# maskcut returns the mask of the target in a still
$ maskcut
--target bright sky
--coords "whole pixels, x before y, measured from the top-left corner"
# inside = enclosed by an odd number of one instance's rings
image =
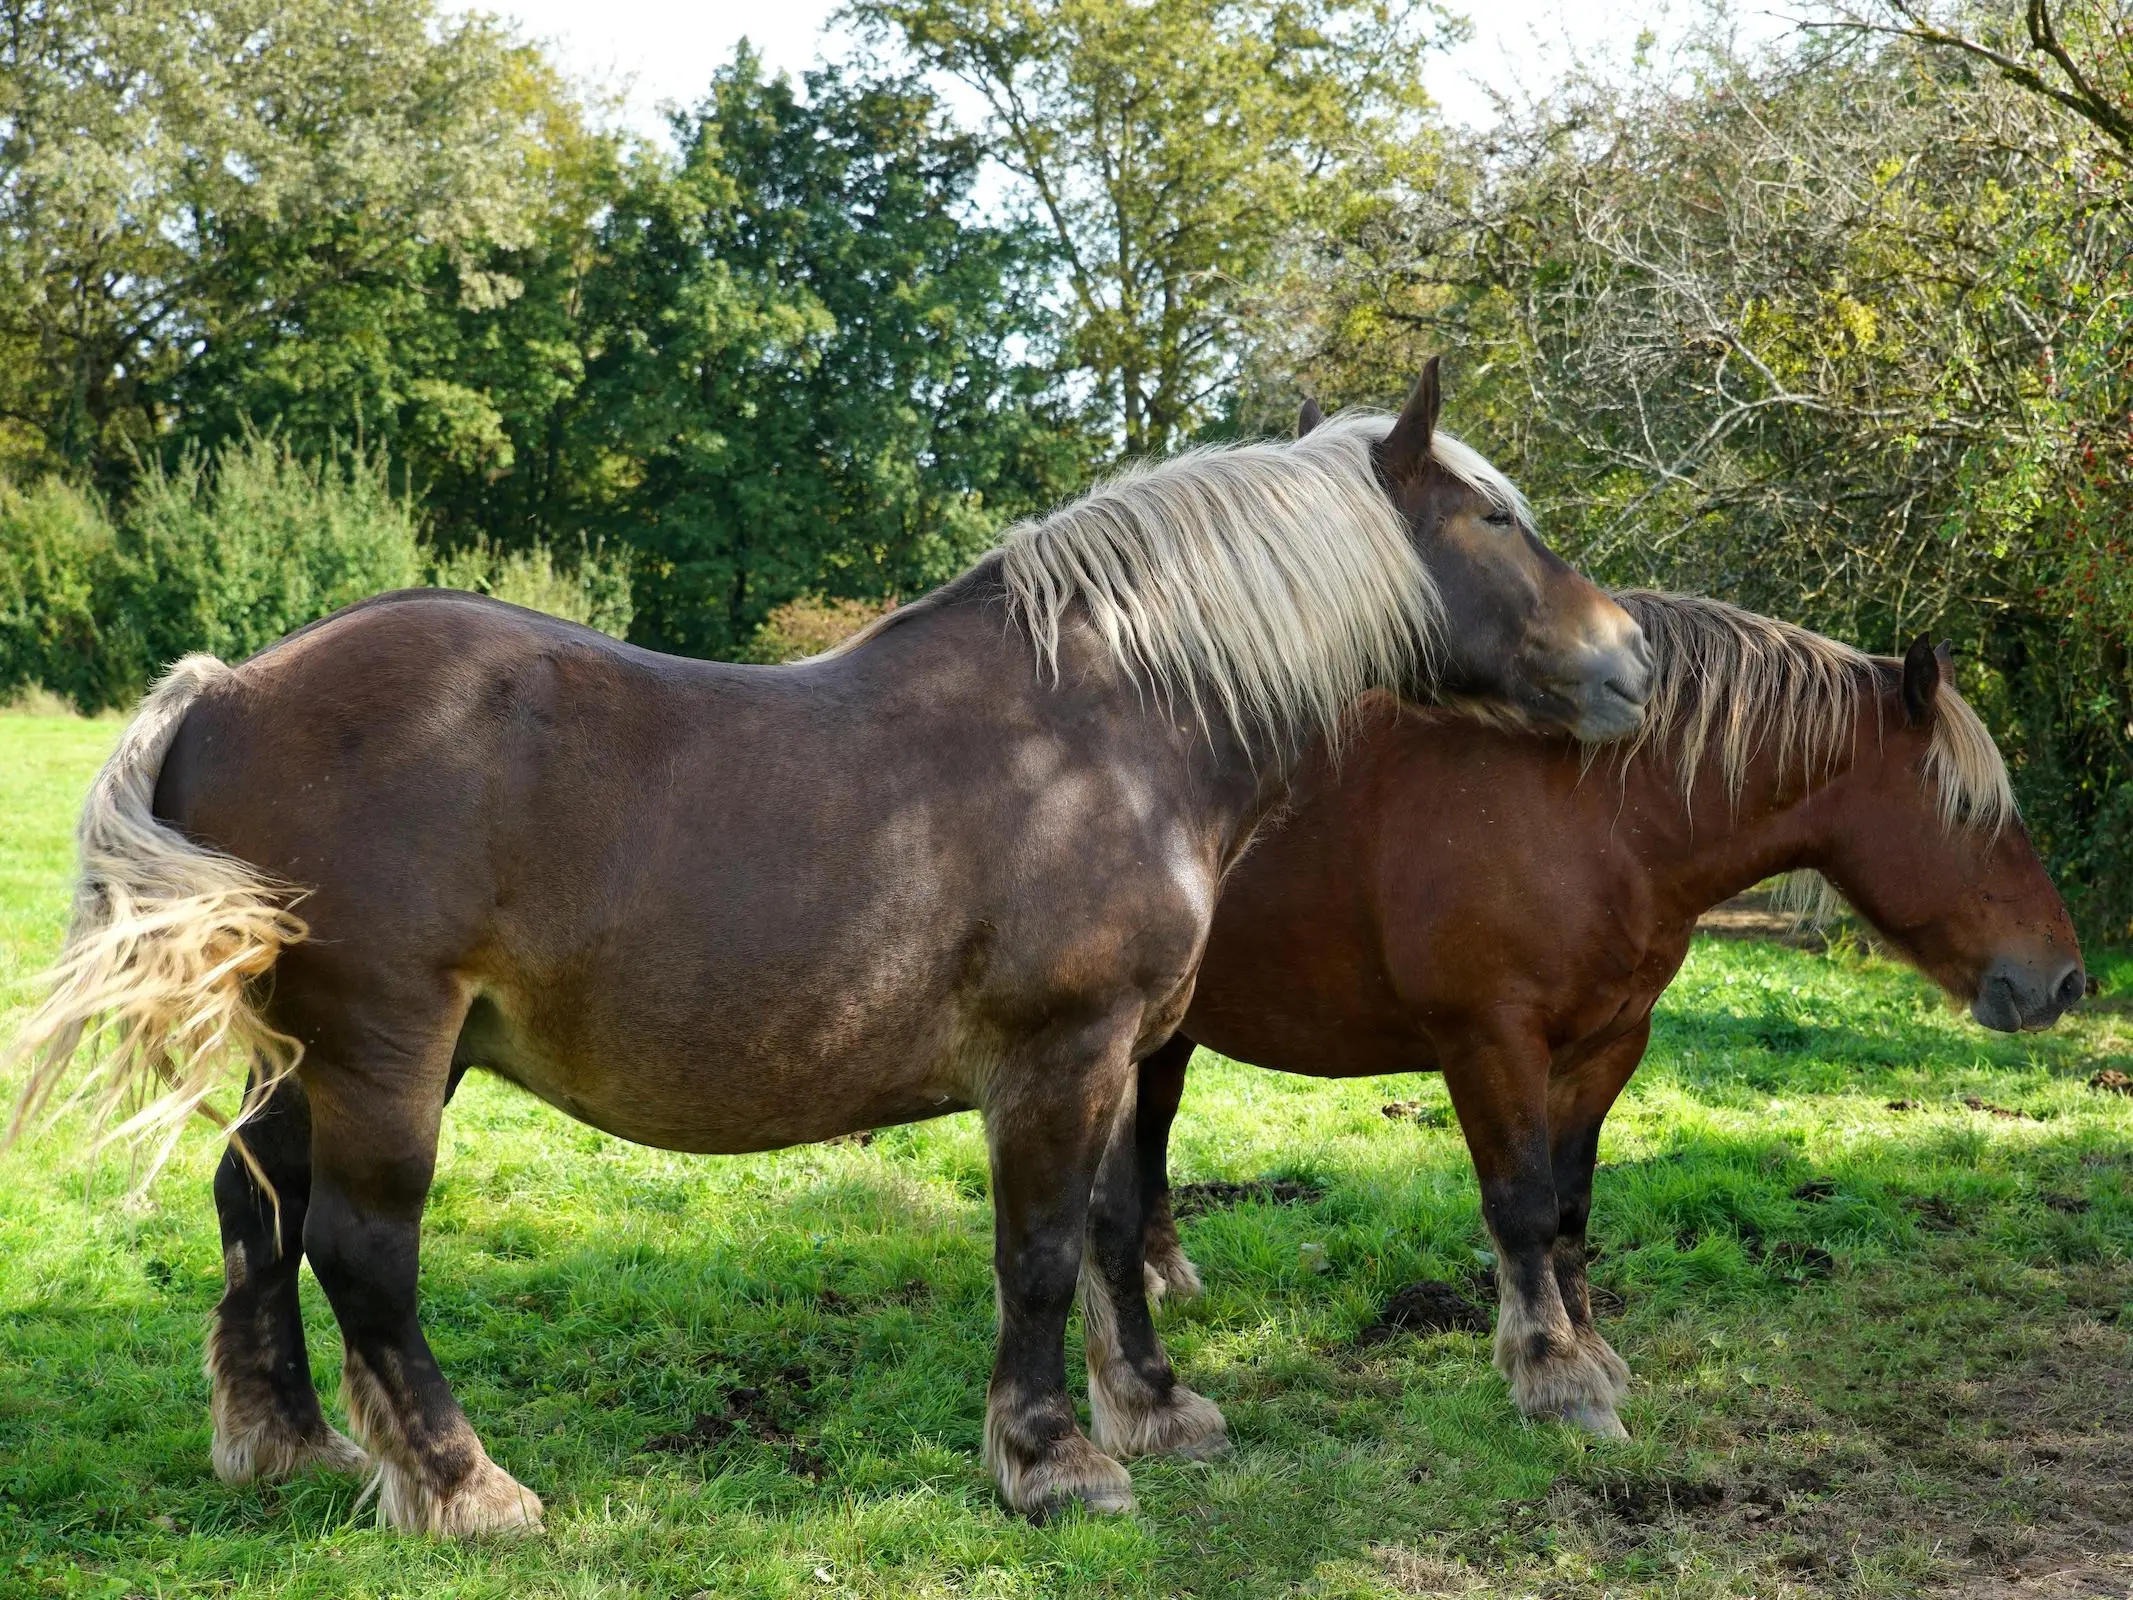
[[[752,41],[772,68],[799,73],[823,52],[822,28],[838,0],[537,0],[480,0],[466,9],[492,10],[516,19],[531,35],[551,43],[567,71],[628,88],[627,111],[631,125],[656,132],[660,104],[693,102],[742,36]],[[1697,0],[1676,0],[1671,21],[1665,4],[1633,0],[1450,0],[1474,20],[1471,43],[1431,64],[1427,86],[1454,120],[1481,126],[1491,119],[1484,83],[1505,89],[1543,90],[1567,61],[1570,51],[1628,56],[1640,29],[1651,26],[1663,42],[1679,35],[1683,18],[1701,11]],[[1732,0],[1730,8],[1744,37],[1769,38],[1788,29],[1773,11],[1783,0]]]

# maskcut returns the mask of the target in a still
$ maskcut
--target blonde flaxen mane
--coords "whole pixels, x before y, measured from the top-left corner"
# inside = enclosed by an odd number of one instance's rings
[[[1805,629],[1703,597],[1628,589],[1614,596],[1642,626],[1653,648],[1658,672],[1643,727],[1623,748],[1625,758],[1652,744],[1672,744],[1678,783],[1687,794],[1707,761],[1716,760],[1728,801],[1737,799],[1752,761],[1765,754],[1809,784],[1823,782],[1851,758],[1864,678],[1882,687],[1896,665]],[[1925,766],[1944,827],[1967,825],[1995,832],[2015,819],[2016,807],[2004,762],[1982,720],[1951,686],[1940,689]]]
[[[1203,720],[1218,714],[1247,745],[1337,732],[1342,713],[1363,692],[1411,681],[1429,662],[1443,622],[1442,602],[1401,517],[1377,479],[1371,452],[1392,424],[1381,416],[1345,413],[1295,441],[1211,447],[1126,470],[1076,502],[1010,530],[1002,543],[1002,575],[1013,612],[1027,627],[1048,670],[1056,673],[1062,630],[1077,605],[1120,666],[1167,701],[1182,702]],[[1439,431],[1431,445],[1435,462],[1506,510],[1530,519],[1523,497],[1475,452]]]

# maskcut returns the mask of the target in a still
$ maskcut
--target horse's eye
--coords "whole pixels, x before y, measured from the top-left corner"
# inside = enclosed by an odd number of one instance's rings
[[[1491,511],[1484,519],[1487,524],[1494,527],[1509,527],[1513,525],[1514,519],[1509,511],[1499,508]]]

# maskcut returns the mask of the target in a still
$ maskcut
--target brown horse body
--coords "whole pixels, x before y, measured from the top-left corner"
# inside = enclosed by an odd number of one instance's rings
[[[1177,1246],[1164,1176],[1167,1136],[1194,1043],[1256,1065],[1325,1078],[1441,1070],[1473,1156],[1501,1267],[1497,1356],[1521,1408],[1612,1434],[1627,1370],[1593,1327],[1585,1285],[1584,1238],[1600,1124],[1645,1051],[1653,1005],[1681,967],[1701,913],[1774,873],[1820,871],[1892,945],[1993,1028],[2045,1027],[2082,992],[2080,955],[2064,908],[2005,801],[2004,774],[1974,715],[1943,682],[1934,652],[1917,647],[1901,668],[1710,602],[1634,594],[1622,597],[1661,651],[1652,731],[1625,757],[1421,711],[1375,712],[1337,762],[1314,761],[1226,883],[1181,1038],[1142,1064],[1137,1133],[1152,1272],[1188,1294],[1199,1280]]]
[[[382,597],[313,626],[238,668],[188,661],[145,704],[83,811],[84,881],[54,996],[30,1022],[32,1106],[99,1016],[117,1015],[117,1067],[177,1085],[146,1120],[172,1127],[212,1089],[217,1048],[234,1038],[255,1052],[254,1115],[216,1177],[227,1279],[210,1344],[217,1470],[232,1480],[363,1460],[324,1420],[309,1380],[295,1274],[308,1257],[342,1327],[349,1420],[382,1475],[381,1509],[397,1526],[460,1533],[538,1524],[540,1503],[489,1458],[444,1381],[416,1319],[420,1225],[447,1095],[469,1066],[499,1072],[579,1119],[642,1142],[705,1152],[761,1149],[977,1106],[992,1144],[1000,1327],[984,1440],[1003,1493],[1019,1509],[1132,1504],[1119,1453],[1220,1448],[1221,1414],[1173,1379],[1144,1301],[1137,1194],[1091,1183],[1131,1101],[1132,1064],[1181,1020],[1220,881],[1284,786],[1311,733],[1365,689],[1450,692],[1593,737],[1633,730],[1650,672],[1635,624],[1517,525],[1515,491],[1435,431],[1434,372],[1397,423],[1334,423],[1328,439],[1205,454],[1133,477],[1022,531],[972,572],[828,658],[779,669],[665,659],[498,603],[432,594]],[[1066,1387],[1063,1332],[1081,1280],[1097,1445],[1081,1434]]]

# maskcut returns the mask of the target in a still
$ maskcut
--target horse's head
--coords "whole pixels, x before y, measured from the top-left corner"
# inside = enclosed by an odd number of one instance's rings
[[[2085,993],[2085,973],[2069,915],[2013,809],[2001,759],[1981,721],[1954,690],[1948,651],[1922,637],[1909,648],[1897,680],[1885,685],[1881,718],[1860,718],[1858,757],[1847,780],[1831,786],[1826,801],[1835,807],[1824,871],[1871,925],[1952,995],[1967,1002],[1975,1021],[2005,1032],[2047,1028]]]
[[[1652,682],[1651,651],[1637,622],[1594,584],[1572,569],[1537,538],[1523,496],[1478,454],[1436,428],[1441,402],[1438,360],[1432,359],[1394,425],[1375,448],[1375,468],[1438,586],[1447,620],[1427,699],[1471,707],[1498,718],[1595,742],[1622,737],[1639,728]],[[1316,405],[1306,404],[1299,429],[1306,434],[1321,419]]]

